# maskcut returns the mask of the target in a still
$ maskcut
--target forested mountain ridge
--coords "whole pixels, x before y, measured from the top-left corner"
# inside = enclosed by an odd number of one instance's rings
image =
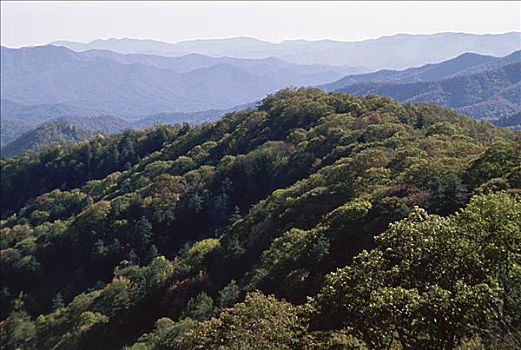
[[[76,116],[70,115],[52,119],[37,125],[17,119],[12,119],[1,115],[0,120],[2,127],[2,143],[1,156],[4,157],[17,155],[25,151],[34,150],[38,150],[53,143],[63,144],[69,142],[76,142],[91,138],[98,133],[106,134],[106,135],[119,132],[133,127],[133,124],[121,118],[110,116]],[[148,123],[149,126],[154,123]]]
[[[171,124],[177,124],[181,123],[198,124],[215,120],[227,113],[256,105],[256,103],[249,103],[221,110],[217,109],[195,112],[162,113],[142,116],[135,120],[128,120],[117,116],[104,114],[98,111],[77,110],[63,104],[39,105],[32,106],[19,104],[5,98],[1,103],[1,109],[0,122],[2,126],[1,147],[6,146],[24,133],[42,126],[43,124],[63,121],[91,132],[99,132],[107,135],[127,129],[139,129],[153,127],[156,123]]]
[[[388,98],[373,96],[358,98],[340,93],[325,93],[315,89],[283,90],[264,99],[257,108],[231,113],[216,122],[199,125],[160,126],[147,131],[130,131],[73,146],[51,148],[1,160],[2,220],[1,246],[2,292],[2,349],[195,349],[250,348],[279,349],[395,348],[514,348],[521,344],[519,303],[521,228],[521,134],[457,115],[453,111],[428,104],[402,105]]]
[[[88,139],[94,136],[94,133],[90,130],[74,125],[63,120],[57,120],[45,123],[31,130],[24,133],[1,149],[0,153],[2,157],[7,157],[19,154],[21,152],[29,150],[36,150],[44,146],[55,143],[61,144],[69,142],[76,142]]]
[[[406,83],[387,81],[368,82],[351,84],[336,90],[358,95],[377,94],[392,97],[401,102],[417,103],[422,102],[431,102],[452,108],[461,113],[467,114],[479,119],[500,119],[519,112],[521,108],[521,53],[519,53],[517,61],[494,69],[467,75],[457,75],[451,78],[440,80],[431,80]]]
[[[354,74],[346,76],[341,79],[331,83],[320,86],[320,88],[326,91],[335,91],[357,83],[374,83],[378,82],[397,83],[410,83],[424,81],[437,81],[464,75],[468,75],[492,70],[509,64],[521,62],[521,51],[516,51],[506,56],[502,57],[487,56],[469,52],[449,60],[433,64],[428,64],[418,67],[414,67],[403,70],[380,70],[375,72],[362,74]]]

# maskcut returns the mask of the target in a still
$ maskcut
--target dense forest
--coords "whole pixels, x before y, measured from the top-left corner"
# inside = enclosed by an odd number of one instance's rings
[[[72,145],[55,145],[1,161],[1,349],[8,349],[395,349],[508,349],[521,348],[521,133],[465,117],[431,104],[402,105],[389,98],[370,95],[360,98],[341,93],[325,93],[317,89],[286,89],[267,97],[255,108],[229,113],[216,122],[199,125],[156,126],[150,130],[125,132]]]

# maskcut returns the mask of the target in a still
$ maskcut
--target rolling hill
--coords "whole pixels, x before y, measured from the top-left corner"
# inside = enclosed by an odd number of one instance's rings
[[[2,147],[1,152],[3,157],[7,157],[17,155],[27,150],[36,150],[53,143],[64,144],[64,143],[81,141],[90,138],[99,133],[107,135],[121,132],[126,129],[133,128],[132,123],[124,119],[112,116],[74,116],[70,115],[52,119],[36,125],[32,124],[16,119],[11,119],[2,117]]]
[[[196,125],[208,122],[213,122],[226,114],[248,108],[254,108],[259,102],[254,102],[252,103],[245,104],[222,110],[211,110],[196,112],[190,112],[184,113],[180,112],[176,113],[166,113],[154,114],[132,122],[132,127],[140,129],[153,127],[157,123],[170,125],[187,123],[188,124]]]
[[[429,64],[418,67],[414,67],[403,70],[380,70],[372,73],[348,75],[338,80],[331,83],[318,86],[325,91],[333,91],[344,88],[349,85],[360,83],[373,83],[377,82],[392,83],[409,83],[423,81],[434,81],[446,79],[461,75],[469,75],[495,69],[513,63],[521,62],[521,51],[516,51],[504,57],[498,57],[475,54],[476,53],[465,53],[453,59],[434,64]]]
[[[64,144],[70,142],[76,142],[86,140],[94,136],[94,132],[73,125],[63,120],[57,120],[44,123],[35,128],[25,132],[21,135],[1,148],[0,152],[2,157],[8,157],[20,154],[25,151],[32,150],[34,151],[51,144]]]
[[[348,92],[356,95],[375,94],[388,96],[407,103],[430,102],[453,108],[458,111],[477,118],[496,119],[506,117],[521,110],[521,50],[510,55],[500,58],[470,54],[465,54],[455,59],[437,64],[408,69],[403,71],[381,71],[369,74],[347,76],[336,82],[320,86],[327,91],[339,91]]]

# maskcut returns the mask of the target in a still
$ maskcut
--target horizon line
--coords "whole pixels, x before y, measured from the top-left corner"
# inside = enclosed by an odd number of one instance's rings
[[[521,34],[521,28],[519,31],[495,32],[478,33],[474,32],[446,31],[427,33],[413,33],[401,32],[374,37],[356,40],[342,40],[326,38],[318,39],[306,39],[302,38],[290,39],[286,39],[279,41],[272,41],[258,38],[254,36],[241,35],[226,37],[213,37],[189,39],[174,41],[167,41],[151,38],[139,38],[126,36],[120,37],[113,37],[115,36],[94,39],[85,42],[63,39],[57,39],[42,43],[8,46],[2,43],[1,46],[8,48],[17,48],[43,46],[52,45],[57,42],[65,42],[86,45],[90,44],[96,41],[120,40],[153,41],[172,45],[189,42],[204,41],[214,41],[240,39],[251,39],[275,45],[279,45],[285,42],[303,41],[310,42],[316,42],[325,41],[341,43],[356,43],[400,36],[431,36],[443,34],[457,34],[481,36],[494,35]]]

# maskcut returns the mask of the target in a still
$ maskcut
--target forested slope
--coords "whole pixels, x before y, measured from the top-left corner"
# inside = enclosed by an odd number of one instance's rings
[[[346,86],[337,90],[358,95],[377,94],[391,97],[405,103],[432,102],[455,109],[460,112],[478,119],[497,119],[507,117],[512,114],[518,113],[521,107],[521,63],[517,54],[518,61],[498,68],[469,75],[462,75],[447,79],[436,81],[423,81],[407,83],[379,82],[358,83]]]
[[[75,143],[92,138],[99,133],[106,135],[116,133],[120,133],[125,130],[132,127],[130,123],[124,119],[111,116],[95,116],[89,117],[70,116],[53,119],[35,126],[27,124],[20,120],[12,119],[2,118],[2,132],[5,126],[8,142],[2,145],[1,153],[2,157],[10,157],[15,156],[25,151],[30,150],[35,151],[54,143],[63,144],[71,142]]]
[[[59,144],[82,141],[94,136],[93,131],[73,125],[64,120],[57,120],[45,123],[31,130],[24,133],[1,149],[1,153],[2,157],[12,156],[28,150],[36,150],[46,145],[55,143]]]
[[[57,146],[1,161],[2,199],[1,267],[2,279],[2,348],[9,349],[298,349],[411,348],[432,349],[481,346],[505,349],[520,346],[521,282],[521,134],[457,115],[449,110],[426,104],[401,105],[391,99],[374,96],[359,98],[340,93],[327,94],[315,89],[283,90],[263,100],[257,108],[231,113],[214,123],[158,127],[145,132],[130,131],[73,146]]]

